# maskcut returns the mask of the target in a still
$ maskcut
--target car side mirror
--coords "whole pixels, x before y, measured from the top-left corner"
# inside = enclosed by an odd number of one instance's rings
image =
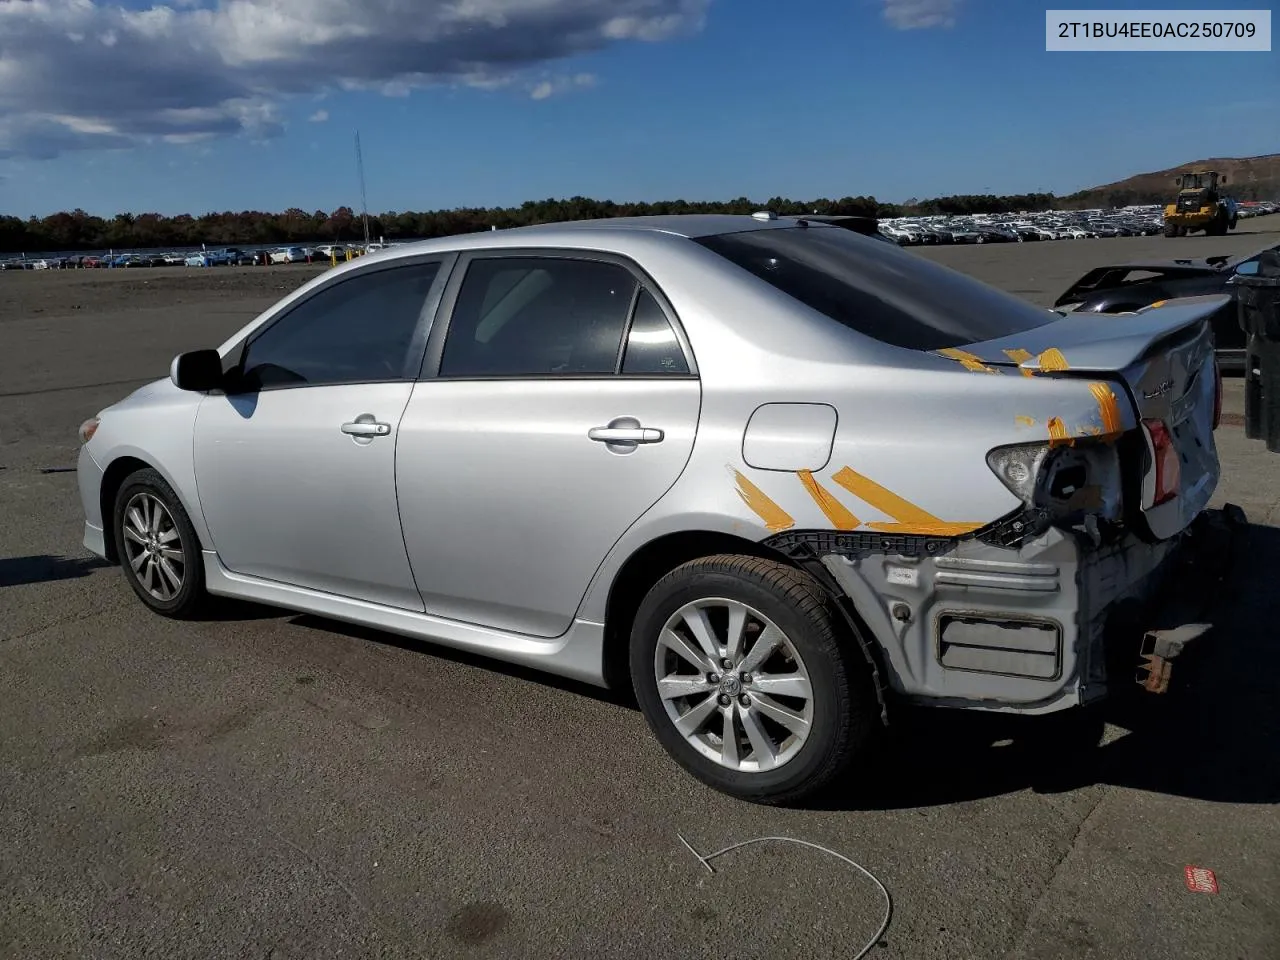
[[[170,377],[175,386],[182,390],[200,392],[221,388],[225,381],[220,354],[216,350],[206,349],[183,353],[174,358],[171,364]]]

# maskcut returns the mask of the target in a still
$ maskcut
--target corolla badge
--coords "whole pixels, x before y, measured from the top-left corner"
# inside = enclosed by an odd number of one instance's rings
[[[1166,394],[1173,388],[1174,382],[1172,379],[1166,379],[1155,387],[1153,390],[1147,390],[1143,392],[1144,399],[1151,400],[1162,396]]]

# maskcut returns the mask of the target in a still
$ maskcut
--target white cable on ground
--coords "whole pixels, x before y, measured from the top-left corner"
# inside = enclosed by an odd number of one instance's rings
[[[676,833],[680,840],[710,873],[715,873],[710,861],[735,850],[754,844],[770,841],[792,843],[814,849],[828,854],[855,868],[872,881],[880,891],[885,901],[885,914],[880,926],[875,934],[860,951],[853,956],[850,960],[862,960],[881,938],[889,927],[892,911],[892,902],[889,892],[877,877],[864,867],[851,859],[835,851],[812,842],[788,837],[760,837],[736,843],[710,854],[704,856],[697,851],[682,834]]]

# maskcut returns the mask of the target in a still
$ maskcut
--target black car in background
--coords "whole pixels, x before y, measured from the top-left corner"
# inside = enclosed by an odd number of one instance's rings
[[[1278,243],[1250,254],[1212,256],[1204,258],[1120,263],[1094,268],[1069,287],[1054,303],[1054,309],[1064,313],[1093,313],[1122,314],[1175,298],[1221,294],[1230,294],[1233,300],[1211,316],[1219,363],[1223,372],[1244,372],[1245,336],[1239,325],[1233,278],[1237,273],[1256,273],[1258,258],[1268,251],[1280,251]]]
[[[260,259],[257,254],[248,252],[236,247],[229,247],[220,252],[225,259],[224,262],[230,265],[243,266],[255,265]]]

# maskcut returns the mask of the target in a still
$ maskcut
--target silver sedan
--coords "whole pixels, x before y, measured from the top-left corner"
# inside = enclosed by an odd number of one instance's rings
[[[1048,714],[1091,702],[1109,689],[1099,638],[1119,602],[1148,595],[1217,485],[1215,369],[1207,318],[1223,298],[1173,301],[1125,319],[1062,318],[880,241],[838,227],[766,214],[582,221],[399,245],[327,272],[274,305],[221,346],[176,357],[168,373],[83,424],[79,474],[87,549],[118,564],[140,600],[160,615],[196,617],[210,595],[243,598],[427,639],[601,685],[631,687],[653,732],[683,768],[719,790],[765,803],[796,802],[868,761],[871,740],[899,703]]]

